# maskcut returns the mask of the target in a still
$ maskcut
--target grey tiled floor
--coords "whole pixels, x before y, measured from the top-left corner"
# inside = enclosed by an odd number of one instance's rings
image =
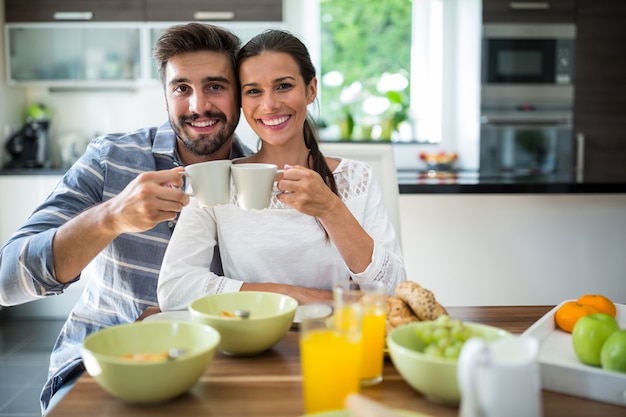
[[[47,320],[16,318],[11,318],[6,310],[1,310],[0,315],[0,417],[22,417],[41,416],[39,401],[39,396],[46,379],[50,353],[53,345],[63,324],[64,320]]]

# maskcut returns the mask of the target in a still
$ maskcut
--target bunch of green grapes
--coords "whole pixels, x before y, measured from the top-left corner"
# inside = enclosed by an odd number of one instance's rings
[[[470,338],[477,335],[469,327],[464,325],[462,321],[452,319],[447,315],[441,315],[434,321],[432,326],[426,326],[417,329],[417,335],[424,343],[423,353],[428,356],[442,358],[457,359],[459,356],[464,343]]]

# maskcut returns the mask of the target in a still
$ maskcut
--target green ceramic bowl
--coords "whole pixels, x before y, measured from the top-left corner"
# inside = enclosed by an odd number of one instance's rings
[[[192,302],[189,307],[192,321],[209,325],[214,328],[220,333],[221,339],[218,349],[222,352],[230,355],[243,356],[255,355],[269,349],[279,341],[290,329],[298,304],[294,298],[276,293],[253,291],[239,291],[241,292],[224,293],[204,296]],[[224,312],[233,314],[237,310],[247,310],[251,313],[248,318],[230,317],[223,316]]]
[[[422,394],[431,401],[449,405],[458,405],[461,397],[457,378],[457,359],[452,359],[431,357],[421,353],[424,345],[417,334],[417,329],[426,326],[437,326],[432,320],[407,324],[396,328],[389,333],[386,340],[392,362],[400,374],[410,386]],[[508,332],[495,327],[467,322],[463,322],[465,326],[469,327],[481,337],[486,340],[491,340],[512,335]]]
[[[84,341],[81,352],[87,371],[105,391],[125,401],[135,403],[152,403],[166,401],[182,394],[191,388],[202,375],[213,359],[220,340],[219,333],[213,328],[195,323],[155,321],[117,325],[91,334]],[[150,360],[128,360],[121,356],[131,354],[149,354],[158,355],[167,352],[170,348],[181,349],[181,355],[174,359]]]

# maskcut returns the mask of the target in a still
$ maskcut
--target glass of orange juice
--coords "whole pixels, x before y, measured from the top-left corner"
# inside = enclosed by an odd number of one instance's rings
[[[382,382],[383,374],[386,316],[386,303],[387,291],[385,286],[380,283],[366,283],[358,284],[352,281],[341,281],[334,286],[335,309],[339,310],[344,306],[358,303],[362,312],[362,338],[363,348],[361,371],[361,386],[369,386]]]
[[[347,308],[339,312],[335,311],[331,317],[321,318],[303,317],[300,326],[300,345],[303,386],[304,407],[306,414],[343,409],[345,400],[348,394],[360,392],[360,376],[362,359],[361,326],[360,310]]]

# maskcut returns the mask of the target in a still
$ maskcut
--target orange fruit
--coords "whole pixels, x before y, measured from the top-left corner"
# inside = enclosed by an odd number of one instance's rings
[[[578,319],[586,315],[594,314],[599,312],[596,308],[591,305],[578,303],[577,301],[567,301],[555,312],[555,323],[564,331],[571,333]]]
[[[590,305],[596,308],[599,312],[608,314],[615,318],[616,314],[616,307],[614,303],[608,298],[602,295],[596,294],[586,294],[578,298],[577,302],[582,304]]]

